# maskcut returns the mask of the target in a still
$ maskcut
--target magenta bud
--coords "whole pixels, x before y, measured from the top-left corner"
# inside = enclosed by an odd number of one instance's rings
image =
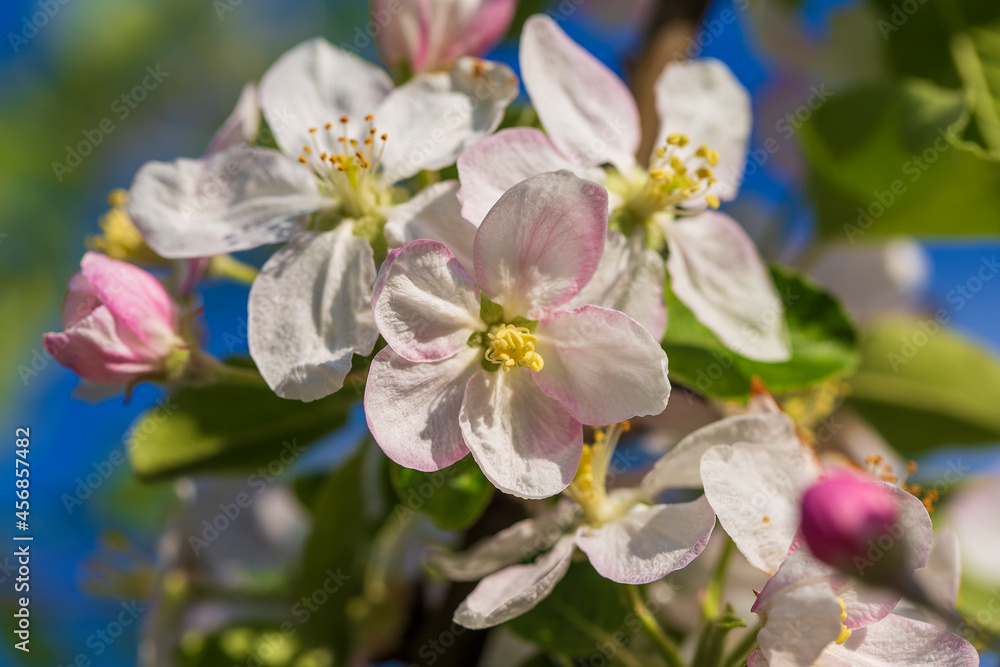
[[[906,549],[899,539],[901,530],[898,525],[901,509],[898,499],[879,483],[849,474],[842,474],[819,481],[803,494],[801,506],[801,533],[809,549],[819,560],[848,572],[855,570],[858,562],[868,557],[874,545],[888,545],[887,553]],[[895,559],[886,559],[887,564]]]

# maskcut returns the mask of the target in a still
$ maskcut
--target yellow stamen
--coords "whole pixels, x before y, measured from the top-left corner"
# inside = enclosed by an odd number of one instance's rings
[[[847,612],[846,603],[840,597],[836,598],[840,608],[841,631],[836,641],[836,645],[842,645],[849,639],[852,634],[852,630],[845,625],[843,623],[847,618]]]
[[[535,345],[539,339],[525,327],[517,327],[513,325],[503,324],[493,333],[488,333],[489,343],[484,357],[489,361],[500,366],[504,372],[508,372],[517,366],[525,366],[537,372],[543,368],[544,363],[542,357],[535,350]]]

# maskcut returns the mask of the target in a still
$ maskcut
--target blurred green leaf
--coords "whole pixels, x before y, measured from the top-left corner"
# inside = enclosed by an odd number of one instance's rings
[[[727,399],[744,399],[749,395],[751,378],[756,375],[776,394],[800,390],[849,373],[857,364],[856,333],[852,323],[837,300],[810,280],[782,269],[772,268],[771,274],[779,295],[784,303],[792,347],[792,359],[781,363],[766,363],[754,361],[731,352],[714,336],[672,292],[667,284],[668,327],[663,343],[669,359],[671,377],[709,396]]]
[[[420,511],[428,515],[436,525],[444,530],[457,531],[467,528],[479,518],[493,496],[494,486],[483,474],[472,455],[467,457],[437,472],[427,473],[391,464],[391,479],[398,498],[411,509]]]
[[[508,622],[506,626],[515,633],[546,651],[573,656],[600,654],[600,646],[607,642],[613,642],[612,636],[630,624],[629,634],[634,634],[638,627],[638,620],[624,603],[620,586],[600,576],[587,561],[572,563],[563,580],[557,584],[552,593],[530,611]]]
[[[277,397],[261,380],[259,385],[220,383],[206,386],[182,388],[172,393],[162,402],[142,415],[130,431],[128,446],[131,463],[137,474],[147,480],[167,478],[196,471],[215,470],[246,470],[278,460],[286,464],[299,457],[309,444],[339,427],[346,421],[349,409],[359,399],[353,388],[346,388],[328,398],[306,403]]]
[[[866,332],[862,341],[862,364],[851,382],[852,391],[850,402],[902,454],[911,455],[945,444],[987,442],[1000,440],[1000,359],[977,345],[948,330],[932,318],[924,320],[890,318],[879,322]]]

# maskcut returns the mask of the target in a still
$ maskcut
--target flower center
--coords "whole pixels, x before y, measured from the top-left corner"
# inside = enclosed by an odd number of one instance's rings
[[[537,336],[530,333],[529,329],[508,324],[501,324],[494,333],[488,333],[487,349],[485,355],[485,359],[501,367],[504,372],[508,372],[516,366],[525,366],[537,372],[541,370],[544,364],[542,357],[535,350],[535,345],[538,340]]]
[[[631,429],[628,421],[594,430],[593,444],[584,444],[578,471],[573,480],[566,490],[567,495],[580,505],[589,524],[593,526],[599,526],[623,514],[638,499],[617,497],[609,498],[607,488],[607,479],[613,455],[621,434]]]
[[[360,218],[375,214],[380,206],[386,204],[390,194],[380,178],[381,158],[388,138],[386,133],[379,134],[371,114],[365,117],[368,127],[362,142],[349,136],[348,130],[349,116],[340,117],[341,131],[340,136],[335,136],[332,123],[326,123],[322,129],[315,127],[309,128],[312,146],[303,146],[298,161],[307,166],[320,183],[321,190],[339,200],[344,215],[353,218]]]
[[[842,623],[847,619],[846,603],[838,596],[837,601],[840,607],[841,631],[835,643],[838,645],[842,645],[849,639],[852,634],[852,630]]]

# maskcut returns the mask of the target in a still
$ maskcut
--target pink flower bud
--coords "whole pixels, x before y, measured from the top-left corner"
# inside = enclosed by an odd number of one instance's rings
[[[855,558],[865,558],[873,543],[886,534],[897,537],[894,527],[900,516],[899,500],[878,483],[849,474],[842,474],[820,481],[808,489],[803,496],[801,506],[802,519],[801,530],[803,537],[811,552],[820,560],[844,570],[850,570],[855,564]]]
[[[44,334],[44,348],[62,365],[72,370],[85,379],[102,384],[117,384],[135,382],[167,371],[167,361],[171,354],[187,346],[179,334],[180,312],[170,295],[160,282],[148,272],[131,264],[88,251],[81,260],[81,270],[70,278],[62,310],[64,332]]]

